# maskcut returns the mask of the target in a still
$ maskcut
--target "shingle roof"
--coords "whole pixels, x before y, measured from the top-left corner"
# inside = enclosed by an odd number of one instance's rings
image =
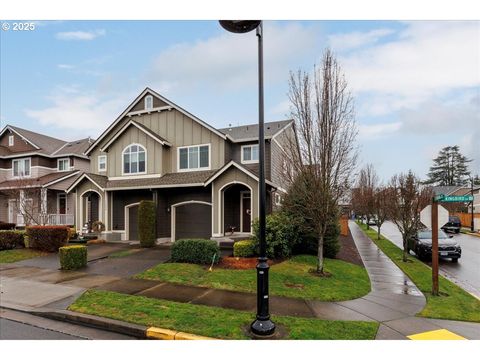
[[[208,170],[206,171],[185,172],[173,173],[167,173],[161,177],[155,178],[132,179],[112,180],[108,181],[106,187],[107,189],[111,189],[128,187],[143,188],[151,186],[152,187],[158,187],[172,185],[201,184],[202,184],[212,175],[217,171],[215,170]]]
[[[253,140],[258,139],[258,124],[250,124],[241,126],[219,129],[223,133],[231,137],[236,141],[242,141]],[[283,121],[268,122],[264,124],[265,137],[268,138],[273,136],[280,131],[286,126],[290,124],[294,120],[281,120]]]
[[[86,139],[82,139],[74,141],[69,142],[63,145],[63,147],[57,150],[54,154],[55,156],[60,155],[69,155],[67,154],[83,155],[83,154],[89,146],[91,144],[92,140],[89,138],[84,138]]]
[[[40,187],[44,185],[53,181],[58,180],[62,178],[67,177],[72,174],[79,171],[67,171],[65,172],[55,172],[36,178],[27,178],[19,180],[8,180],[0,183],[0,189],[9,189],[23,187]]]
[[[59,148],[65,144],[65,141],[45,135],[37,133],[24,129],[10,125],[8,126],[40,148],[42,152],[49,155]]]
[[[441,195],[441,194],[445,195],[449,195],[459,189],[463,187],[460,186],[435,186],[432,188],[435,195]]]

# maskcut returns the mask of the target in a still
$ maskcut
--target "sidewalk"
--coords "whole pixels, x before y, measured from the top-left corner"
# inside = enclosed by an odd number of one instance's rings
[[[426,331],[447,329],[468,339],[480,339],[480,324],[414,317],[426,305],[424,296],[405,274],[367,237],[355,223],[349,222],[350,230],[371,280],[372,291],[364,297],[350,301],[330,302],[271,296],[270,301],[270,310],[273,315],[308,317],[331,320],[347,320],[376,321],[381,322],[376,339],[406,339],[406,336]],[[2,292],[0,299],[0,306],[11,307],[19,306],[36,307],[64,310],[88,288],[93,288],[180,302],[220,307],[252,312],[256,311],[256,295],[226,290],[203,288],[148,280],[125,278],[112,275],[110,265],[106,274],[93,274],[85,272],[66,272],[45,268],[11,265],[0,268]]]

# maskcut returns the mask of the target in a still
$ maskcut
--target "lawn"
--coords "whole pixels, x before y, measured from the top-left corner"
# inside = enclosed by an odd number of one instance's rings
[[[440,296],[431,296],[432,280],[432,271],[430,267],[409,254],[407,263],[402,261],[402,250],[382,235],[380,240],[377,240],[377,234],[375,230],[366,230],[366,225],[360,223],[359,225],[384,253],[391,258],[416,285],[423,293],[427,299],[427,303],[425,307],[417,316],[443,319],[480,322],[480,301],[453,283],[439,275],[439,286]]]
[[[325,270],[330,273],[331,277],[319,277],[309,272],[316,267],[316,257],[309,255],[299,255],[281,263],[271,266],[269,283],[271,295],[326,301],[337,301],[354,299],[365,295],[370,292],[370,282],[367,272],[363,267],[339,260],[325,259]],[[197,286],[246,292],[256,292],[256,269],[239,270],[215,268],[210,273],[205,266],[182,263],[164,263],[155,266],[135,276],[137,278],[163,281]]]
[[[47,253],[31,249],[22,248],[20,249],[4,250],[0,251],[0,263],[11,263],[32,258],[46,255]]]
[[[113,292],[97,290],[88,290],[70,306],[68,310],[110,318],[137,324],[165,328],[211,337],[223,339],[248,339],[242,329],[250,324],[254,317],[252,313],[199,305],[195,305],[148,298],[140,296],[128,295]],[[278,316],[271,319],[277,324],[285,326],[288,330],[288,339],[316,339],[367,340],[375,338],[379,323],[373,322],[351,321],[336,321]]]

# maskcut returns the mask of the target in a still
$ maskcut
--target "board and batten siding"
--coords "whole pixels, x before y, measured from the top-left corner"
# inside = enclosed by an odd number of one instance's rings
[[[289,137],[294,137],[295,135],[292,127],[289,127],[273,140],[272,140],[270,149],[271,155],[271,160],[270,164],[271,170],[271,181],[276,185],[286,190],[288,187],[288,182],[286,178],[284,173],[285,167],[285,162],[289,160],[290,155],[288,154],[289,148]]]
[[[92,153],[91,162],[91,172],[98,173],[98,155],[107,155],[107,176],[122,176],[122,150],[130,143],[139,143],[147,147],[147,174],[177,172],[177,148],[183,146],[206,144],[211,144],[210,150],[211,168],[216,170],[225,164],[225,141],[219,136],[177,110],[173,109],[169,111],[164,111],[124,118],[96,148]],[[172,147],[163,146],[132,125],[111,145],[107,153],[102,153],[98,150],[112,138],[123,125],[131,119],[145,126],[171,143]]]

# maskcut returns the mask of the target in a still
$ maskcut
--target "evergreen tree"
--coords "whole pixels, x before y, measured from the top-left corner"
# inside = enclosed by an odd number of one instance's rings
[[[456,186],[465,185],[469,178],[470,172],[468,168],[468,163],[472,161],[460,153],[458,144],[454,146],[448,146],[439,151],[439,155],[433,160],[433,164],[430,168],[427,181],[424,183],[440,186]]]

